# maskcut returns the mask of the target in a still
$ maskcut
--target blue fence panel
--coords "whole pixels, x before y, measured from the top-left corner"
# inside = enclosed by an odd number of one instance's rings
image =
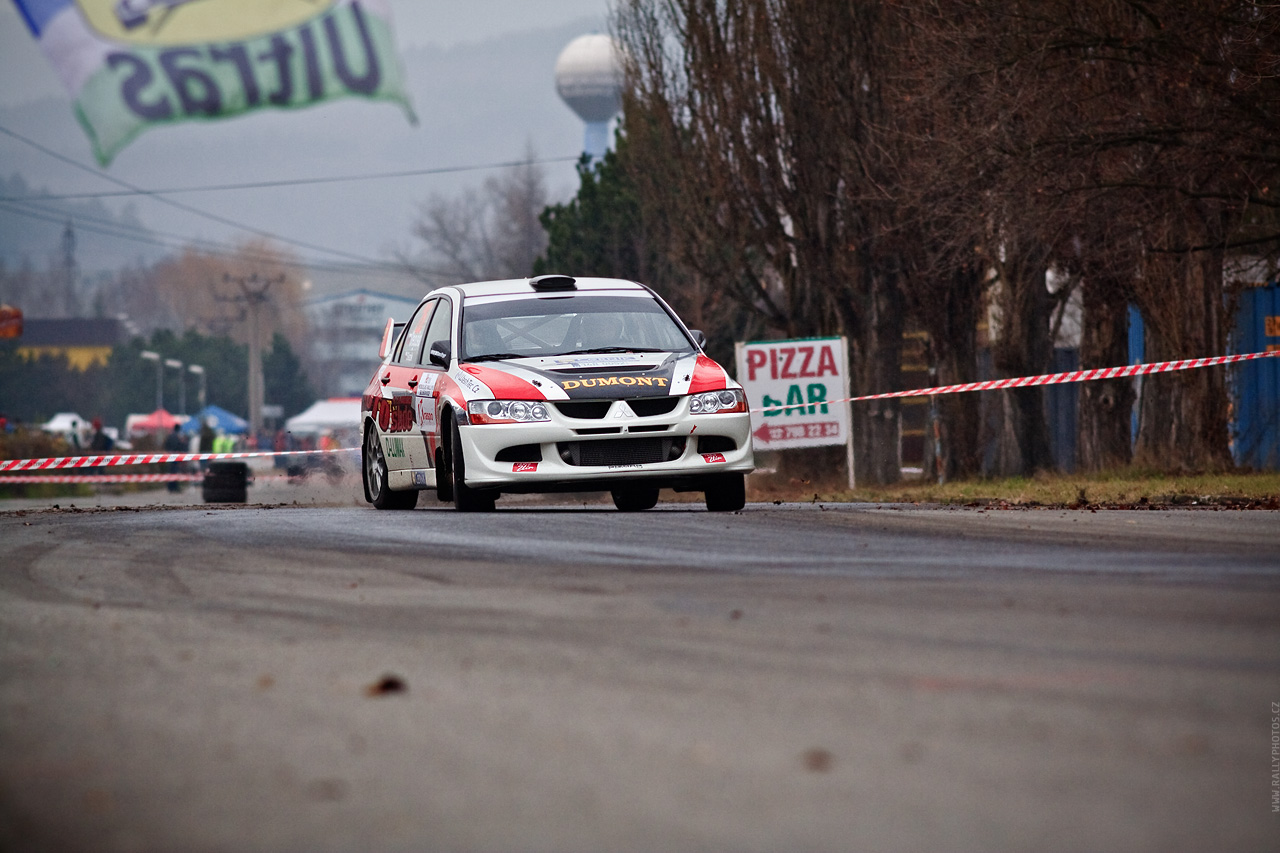
[[[1280,470],[1280,357],[1247,362],[1233,367],[1230,379],[1234,411],[1232,427],[1232,451],[1235,464],[1259,470]],[[1237,354],[1280,349],[1280,285],[1273,283],[1266,286],[1246,288],[1242,293],[1232,336],[1232,351]]]

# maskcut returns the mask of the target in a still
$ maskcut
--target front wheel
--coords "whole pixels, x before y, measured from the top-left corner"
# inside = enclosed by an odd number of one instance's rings
[[[716,476],[713,482],[709,484],[705,490],[705,501],[708,511],[724,512],[741,510],[745,505],[745,476],[741,474],[722,474]]]
[[[466,512],[480,511],[487,512],[495,510],[496,495],[492,492],[473,489],[465,484],[465,476],[464,457],[458,424],[450,419],[451,437],[449,452],[452,462],[450,469],[453,498],[455,509]]]
[[[418,498],[417,490],[399,491],[391,491],[388,484],[388,471],[376,429],[372,426],[367,432],[362,451],[362,467],[367,500],[380,510],[409,510],[415,508]]]

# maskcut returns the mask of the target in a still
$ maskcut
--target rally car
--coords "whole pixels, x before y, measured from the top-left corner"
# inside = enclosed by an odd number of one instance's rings
[[[362,396],[362,468],[365,499],[379,509],[412,509],[423,489],[465,511],[492,510],[500,494],[609,491],[618,510],[645,510],[656,505],[660,488],[703,492],[708,510],[729,512],[745,506],[745,474],[753,469],[750,419],[742,387],[702,351],[703,334],[687,329],[665,302],[646,286],[627,280],[549,276],[441,287],[427,294],[403,329],[388,321],[381,348],[382,362]]]

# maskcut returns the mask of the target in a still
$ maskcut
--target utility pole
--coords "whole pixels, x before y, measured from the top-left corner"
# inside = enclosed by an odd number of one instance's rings
[[[77,288],[77,271],[75,255],[76,245],[76,239],[72,221],[68,220],[64,229],[61,242],[61,285],[62,317],[76,317],[80,316]]]
[[[235,283],[240,291],[238,296],[226,297],[221,300],[237,302],[244,306],[249,321],[248,410],[251,434],[256,437],[262,430],[262,409],[264,401],[264,382],[262,370],[262,354],[260,336],[262,310],[271,302],[267,292],[272,284],[283,283],[283,274],[266,280],[256,274],[234,277],[224,272],[224,283]]]

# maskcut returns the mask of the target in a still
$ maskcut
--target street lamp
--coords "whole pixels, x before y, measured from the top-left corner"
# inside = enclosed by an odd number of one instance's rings
[[[206,404],[206,381],[205,370],[202,365],[195,364],[187,365],[187,370],[191,373],[199,376],[200,382],[200,389],[198,395],[198,409],[202,411]]]
[[[163,409],[163,362],[160,354],[149,350],[144,350],[140,352],[140,357],[146,360],[155,362],[157,370],[156,397],[156,410]]]
[[[177,359],[165,359],[164,363],[166,367],[172,368],[178,371],[179,379],[179,414],[186,414],[185,409],[185,384],[184,363]]]

